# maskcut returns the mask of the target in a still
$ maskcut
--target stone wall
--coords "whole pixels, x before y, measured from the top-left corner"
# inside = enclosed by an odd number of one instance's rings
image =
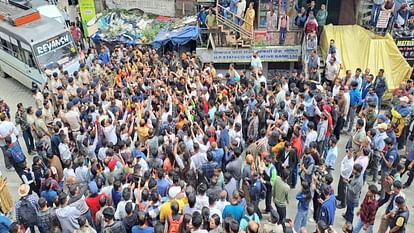
[[[145,12],[150,13],[157,15],[160,15],[174,17],[175,15],[175,0],[106,0],[106,4],[109,9],[127,9],[125,10],[134,9],[139,9]]]

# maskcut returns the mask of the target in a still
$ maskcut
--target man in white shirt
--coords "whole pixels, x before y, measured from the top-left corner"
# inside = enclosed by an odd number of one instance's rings
[[[257,51],[254,51],[253,55],[251,59],[251,66],[253,70],[257,72],[257,71],[262,69],[263,68],[261,60]]]
[[[68,123],[72,131],[74,137],[76,138],[77,134],[79,134],[80,126],[81,128],[80,114],[74,108],[74,106],[72,102],[69,102],[67,105],[67,109],[69,111],[64,114],[64,121]]]
[[[354,162],[353,152],[351,149],[347,151],[347,156],[344,157],[341,163],[340,172],[340,179],[338,185],[338,194],[336,198],[339,202],[337,206],[338,209],[342,209],[345,208],[345,203],[346,191],[347,183],[349,180],[352,174]]]
[[[198,171],[199,168],[200,170],[203,163],[207,162],[207,159],[206,154],[200,151],[200,145],[198,143],[194,143],[193,147],[194,151],[194,155],[191,158],[191,159],[195,166]]]
[[[220,199],[216,202],[215,207],[221,211],[222,213],[225,207],[226,206],[230,204],[231,203],[227,201],[227,193],[224,189],[223,191],[221,191],[220,195]],[[221,218],[221,215],[220,216]]]
[[[5,151],[7,151],[7,145],[5,141],[5,138],[9,136],[11,137],[12,143],[13,143],[17,141],[17,136],[19,135],[19,131],[16,126],[12,122],[8,120],[6,114],[2,113],[0,113],[0,146],[3,153],[3,155],[5,155]],[[8,169],[12,169],[12,165],[9,160],[7,156],[4,156],[4,160],[6,168]]]
[[[68,144],[69,142],[69,141],[65,136],[63,133],[60,137],[60,141],[61,141],[58,146],[59,150],[60,158],[62,160],[63,164],[66,164],[66,160],[67,161],[71,159],[72,159],[71,151]]]
[[[104,128],[104,134],[107,141],[113,143],[111,144],[116,145],[118,141],[118,139],[116,133],[116,129],[115,125],[116,123],[116,119],[112,112],[110,111],[108,111],[109,115],[111,116],[112,122],[111,124],[108,119],[106,121],[105,119]]]
[[[130,188],[124,188],[122,194],[122,196],[123,200],[118,203],[115,214],[114,215],[115,219],[118,220],[122,221],[127,215],[126,210],[125,212],[125,207],[128,202],[131,202],[133,206],[133,210],[134,209],[136,204],[132,202],[131,197],[132,192],[131,192]]]
[[[325,76],[331,87],[334,82],[334,81],[337,76],[339,69],[338,65],[335,63],[336,59],[335,57],[331,57],[329,61],[326,65],[325,72],[326,76]]]

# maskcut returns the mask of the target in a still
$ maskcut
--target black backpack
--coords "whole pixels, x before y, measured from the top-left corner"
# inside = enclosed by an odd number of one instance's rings
[[[18,222],[25,225],[30,227],[35,225],[37,221],[37,213],[35,208],[30,201],[25,198],[22,198],[20,199],[21,203],[19,210],[19,217]]]

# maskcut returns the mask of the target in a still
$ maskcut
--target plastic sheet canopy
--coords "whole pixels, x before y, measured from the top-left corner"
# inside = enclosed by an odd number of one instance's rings
[[[357,25],[338,26],[326,25],[321,37],[321,45],[323,57],[326,60],[330,39],[334,39],[337,47],[343,67],[340,74],[341,79],[345,76],[346,70],[351,70],[354,75],[354,73],[356,68],[361,68],[364,73],[365,68],[369,68],[372,74],[377,75],[379,69],[383,68],[385,71],[384,75],[387,80],[389,91],[399,86],[401,81],[409,79],[413,69],[407,62],[401,54],[391,36],[387,34],[384,36],[377,35]]]
[[[196,26],[186,26],[184,27],[176,30],[170,31],[165,30],[161,30],[155,38],[152,43],[152,46],[156,49],[157,49],[166,44],[171,41],[173,45],[176,46],[184,45],[185,44],[192,40],[196,40],[198,38],[199,34],[199,28]]]

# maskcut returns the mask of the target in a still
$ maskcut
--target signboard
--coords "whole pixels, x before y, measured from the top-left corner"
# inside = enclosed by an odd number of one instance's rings
[[[88,31],[88,27],[87,25],[88,21],[92,19],[96,16],[94,0],[80,0],[79,2],[79,6],[82,23],[85,35],[83,36],[87,37],[89,35]]]
[[[36,55],[39,56],[40,56],[49,52],[55,50],[68,44],[71,43],[71,38],[69,34],[69,32],[66,32],[61,34],[46,41],[38,43],[39,44],[34,45],[34,50]]]
[[[400,38],[396,38],[396,44],[401,53],[407,61],[414,61],[414,38],[410,37],[404,37]]]
[[[251,58],[254,51],[258,51],[260,57],[262,62],[295,62],[299,61],[301,52],[301,46],[277,46],[275,47],[269,47],[253,49],[245,49],[223,48],[217,48],[213,50],[209,50],[201,48],[197,50],[197,54],[199,54],[201,59],[203,62],[226,63],[247,63],[251,62]]]
[[[381,28],[383,29],[387,28],[389,19],[390,19],[391,13],[392,12],[386,11],[380,11],[380,13],[378,17],[377,25],[376,26],[377,28]]]

